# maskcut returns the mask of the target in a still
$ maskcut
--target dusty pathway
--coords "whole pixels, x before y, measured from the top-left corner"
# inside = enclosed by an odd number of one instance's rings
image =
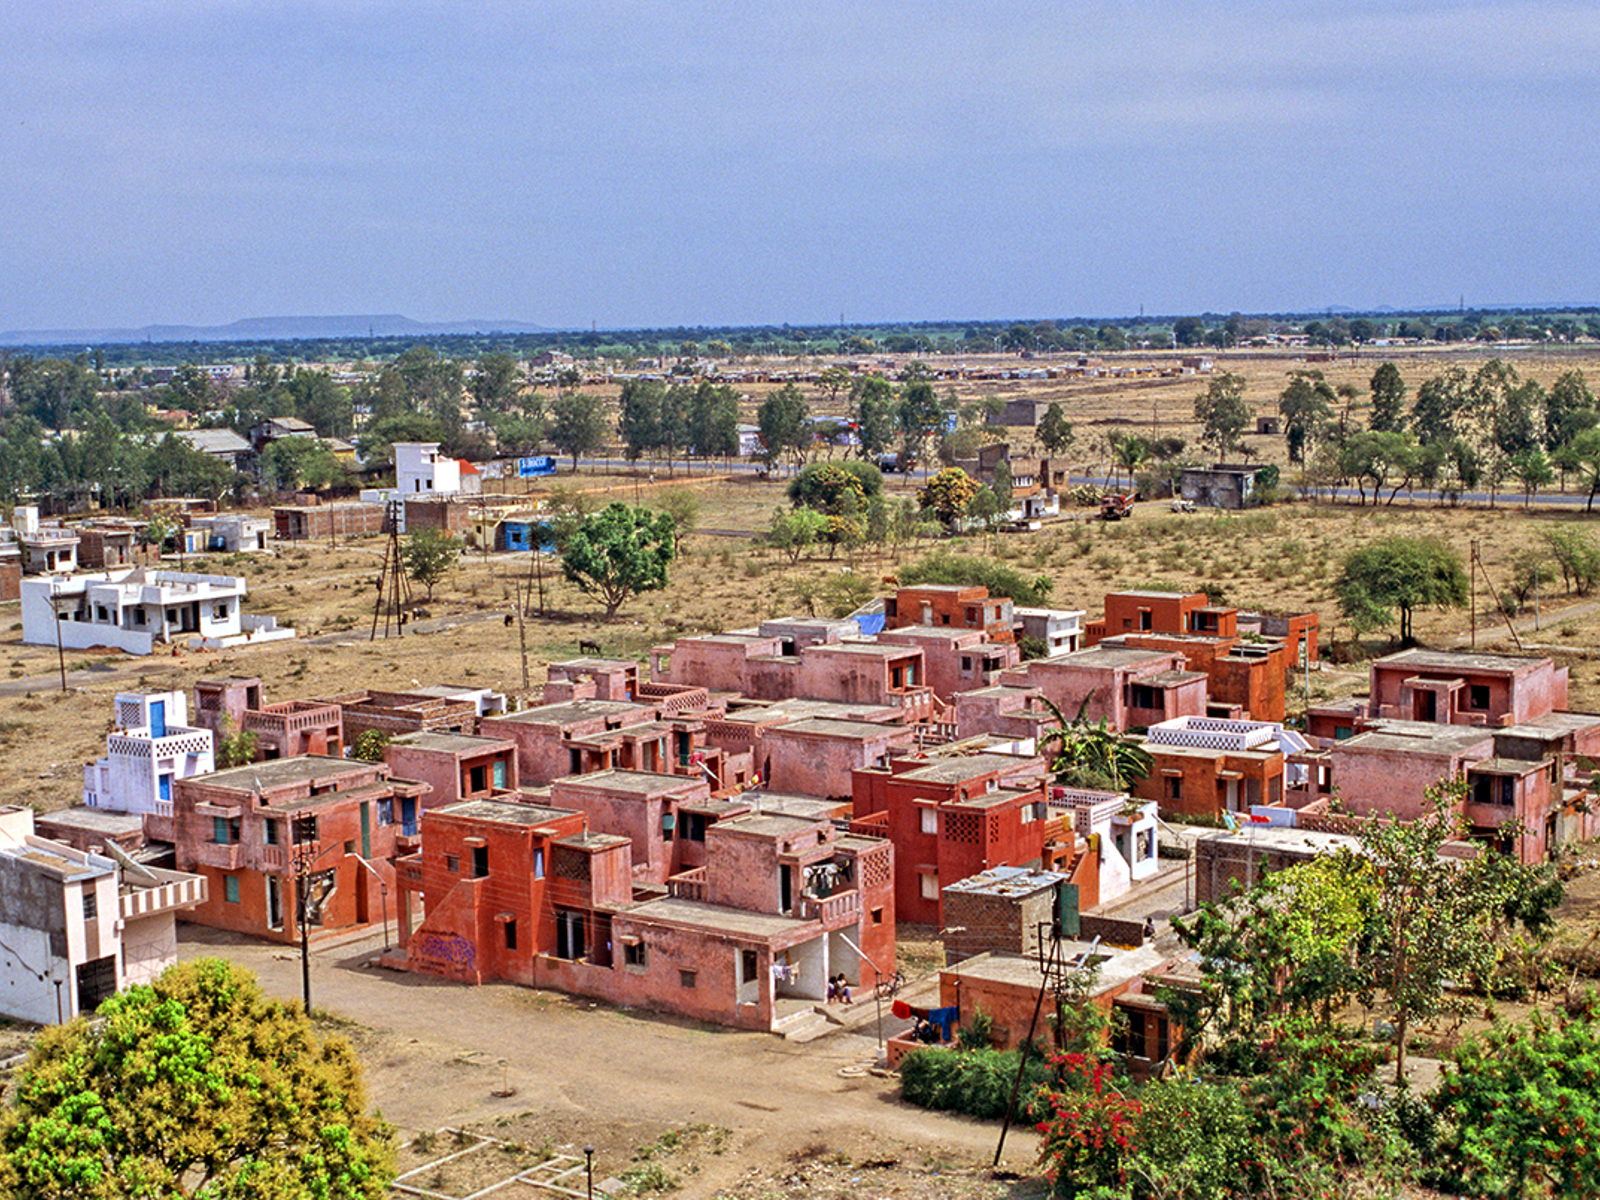
[[[372,1096],[387,1118],[409,1131],[513,1119],[532,1110],[568,1128],[704,1124],[726,1128],[770,1162],[821,1143],[861,1159],[877,1154],[939,1156],[964,1165],[989,1163],[998,1126],[919,1110],[899,1102],[896,1082],[864,1073],[877,1051],[873,1037],[841,1033],[802,1046],[765,1034],[740,1032],[594,1005],[582,999],[498,984],[472,988],[371,967],[370,942],[359,947],[313,953],[313,998],[317,1009],[353,1023]],[[301,995],[298,953],[191,926],[182,926],[182,958],[221,954],[257,972],[270,993],[296,999]],[[1037,1141],[1025,1127],[1009,1140],[1004,1165],[1026,1171]]]

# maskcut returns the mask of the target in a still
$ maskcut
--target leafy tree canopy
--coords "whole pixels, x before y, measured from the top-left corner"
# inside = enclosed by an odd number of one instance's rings
[[[460,558],[462,543],[459,537],[431,528],[419,528],[408,534],[401,547],[401,563],[410,579],[425,586],[430,602],[435,585],[444,579]]]
[[[985,586],[991,596],[1010,598],[1016,605],[1037,606],[1046,603],[1053,583],[1047,574],[1030,578],[1015,569],[993,559],[940,552],[897,570],[896,577],[902,586],[913,586],[919,584],[950,584],[964,586]]]
[[[873,463],[857,460],[846,460],[841,462],[814,463],[807,466],[790,482],[787,491],[790,502],[797,506],[813,508],[825,513],[848,515],[863,509],[872,497],[881,495],[883,486],[882,473]]]
[[[252,975],[220,959],[202,959],[172,967],[152,985],[134,986],[104,1002],[97,1022],[81,1020],[45,1031],[22,1072],[14,1099],[0,1115],[0,1191],[23,1200],[69,1196],[106,1200],[148,1198],[269,1196],[311,1200],[380,1200],[395,1174],[392,1135],[380,1118],[368,1113],[358,1062],[348,1043],[338,1037],[319,1038],[307,1017],[291,1005],[265,997]]]
[[[596,513],[580,518],[564,541],[561,554],[564,576],[587,594],[597,596],[605,605],[605,620],[611,620],[623,604],[636,593],[663,589],[668,581],[668,568],[675,555],[673,518],[664,513],[657,513],[616,502]]]
[[[1342,614],[1358,631],[1368,631],[1388,623],[1399,610],[1401,641],[1412,642],[1412,611],[1420,606],[1461,607],[1468,601],[1468,580],[1459,554],[1441,539],[1391,536],[1348,552],[1333,586]]]

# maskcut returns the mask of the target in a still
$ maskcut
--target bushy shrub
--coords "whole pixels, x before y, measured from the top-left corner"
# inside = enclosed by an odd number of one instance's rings
[[[938,553],[897,571],[896,576],[901,586],[909,587],[919,584],[947,584],[986,587],[990,595],[1009,598],[1019,605],[1036,606],[1045,604],[1053,585],[1048,576],[1042,575],[1030,579],[1021,572],[991,559],[942,553]]]
[[[1020,1058],[1018,1050],[998,1051],[988,1049],[957,1051],[930,1048],[913,1051],[900,1062],[902,1098],[921,1107],[955,1112],[986,1119],[1002,1119],[1016,1079]],[[1037,1054],[1030,1054],[1018,1097],[1017,1119],[1035,1120],[1040,1113],[1035,1107],[1040,1089],[1051,1078],[1047,1062]]]

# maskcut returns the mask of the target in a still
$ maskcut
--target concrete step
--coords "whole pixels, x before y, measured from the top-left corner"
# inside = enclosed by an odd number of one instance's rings
[[[774,1024],[774,1031],[781,1033],[785,1040],[800,1043],[806,1043],[834,1032],[836,1027],[820,1013],[812,1009],[782,1019]]]

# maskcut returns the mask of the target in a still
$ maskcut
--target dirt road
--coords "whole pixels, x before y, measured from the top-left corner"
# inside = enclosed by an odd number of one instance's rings
[[[372,942],[312,954],[315,1008],[333,1016],[358,1045],[372,1097],[388,1119],[411,1133],[448,1126],[516,1127],[520,1139],[598,1145],[615,1160],[668,1129],[704,1124],[730,1131],[729,1143],[684,1195],[709,1195],[758,1161],[771,1165],[826,1150],[858,1162],[889,1158],[965,1171],[989,1164],[998,1126],[920,1110],[899,1101],[896,1082],[866,1073],[878,1050],[873,1037],[841,1033],[807,1044],[594,1004],[584,999],[500,984],[472,988],[373,966]],[[256,972],[269,992],[293,1000],[301,995],[298,952],[183,925],[181,957],[222,955]],[[1004,1166],[1028,1173],[1037,1140],[1025,1126],[1009,1139]]]

